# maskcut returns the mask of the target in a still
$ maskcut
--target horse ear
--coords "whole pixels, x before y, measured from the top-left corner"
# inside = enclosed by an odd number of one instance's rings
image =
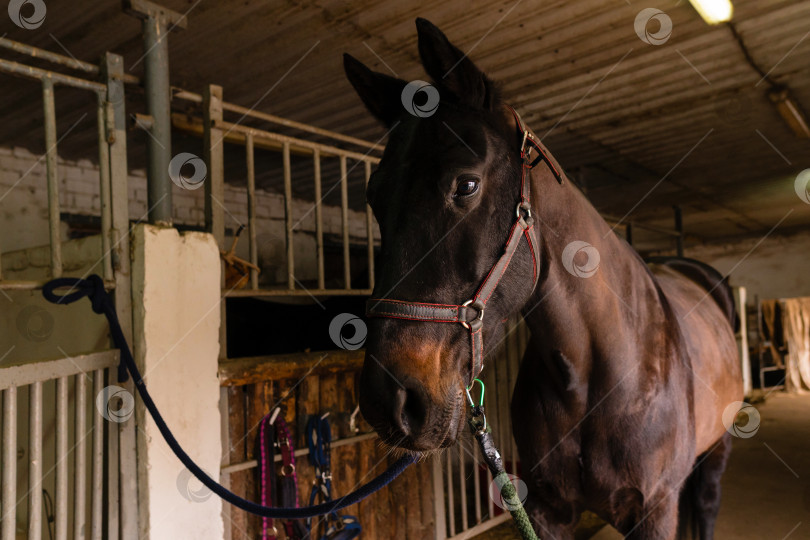
[[[401,100],[401,94],[407,82],[381,73],[374,72],[349,54],[344,54],[344,69],[348,79],[371,114],[388,127],[392,125],[403,111]]]
[[[427,20],[422,18],[417,18],[416,23],[418,34],[418,46],[421,59],[426,72],[430,75],[440,88],[450,92],[460,102],[479,109],[494,110],[497,102],[497,94],[494,83],[459,49],[452,44],[444,34],[437,27]]]

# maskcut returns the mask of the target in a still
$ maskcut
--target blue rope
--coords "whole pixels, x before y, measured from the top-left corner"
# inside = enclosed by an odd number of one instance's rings
[[[386,486],[416,460],[410,455],[404,456],[388,467],[385,471],[365,485],[339,499],[308,507],[294,508],[277,508],[264,506],[245,499],[230,491],[214,480],[193,461],[180,445],[165,422],[148,392],[142,377],[135,363],[117,317],[112,299],[105,289],[103,280],[97,275],[92,275],[87,280],[75,278],[57,278],[45,284],[42,292],[45,299],[54,304],[70,304],[86,296],[91,300],[93,312],[107,316],[113,340],[120,353],[121,362],[118,372],[119,383],[128,380],[127,372],[133,377],[135,386],[149,412],[166,442],[185,467],[204,485],[222,499],[243,510],[256,515],[277,519],[303,519],[327,514],[340,510],[357,503]],[[67,287],[73,291],[63,296],[55,294],[55,289]]]

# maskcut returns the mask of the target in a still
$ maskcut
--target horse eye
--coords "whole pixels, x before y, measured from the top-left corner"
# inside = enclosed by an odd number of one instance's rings
[[[468,197],[474,194],[478,191],[480,179],[476,176],[470,175],[464,175],[458,178],[454,195],[454,197]]]

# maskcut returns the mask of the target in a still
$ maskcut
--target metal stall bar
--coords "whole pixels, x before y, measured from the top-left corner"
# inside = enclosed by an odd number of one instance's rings
[[[101,236],[103,275],[105,281],[112,281],[113,275],[111,248],[111,239],[110,232],[112,228],[110,189],[110,152],[107,131],[107,117],[112,114],[112,107],[108,105],[104,93],[99,93],[97,112],[99,149],[99,170],[101,221]]]
[[[479,451],[477,444],[473,444],[473,456],[474,454],[473,464],[474,478],[473,482],[475,498],[474,500],[475,520],[476,524],[480,523],[482,518],[481,507],[481,497],[479,467],[480,462],[479,459]]]
[[[258,266],[258,255],[256,225],[256,200],[254,151],[253,136],[249,134],[246,138],[245,144],[246,154],[247,178],[248,218],[249,248],[249,259],[252,264]],[[250,274],[251,288],[255,290],[258,289],[258,271],[254,268],[250,268]]]
[[[126,339],[132,344],[132,306],[130,272],[129,218],[127,184],[128,179],[126,134],[127,118],[126,120],[123,62],[122,57],[108,52],[102,59],[102,70],[107,86],[107,99],[111,112],[107,119],[107,139],[110,155],[110,186],[112,237],[112,251],[115,285],[115,306],[117,315]],[[108,479],[107,538],[114,540],[121,538],[136,538],[138,534],[138,507],[135,420],[131,418],[125,422],[108,426],[109,472]],[[118,384],[131,393],[135,392],[132,380],[119,384],[112,376],[110,384]]]
[[[341,195],[341,226],[342,232],[343,254],[344,287],[347,291],[351,289],[350,249],[349,241],[348,190],[347,165],[346,156],[340,156],[340,173]]]
[[[282,149],[284,190],[286,242],[287,268],[287,281],[289,290],[295,290],[294,265],[294,242],[293,238],[294,234],[293,228],[292,201],[291,167],[290,162],[290,147],[289,142],[284,142]]]
[[[94,75],[98,75],[100,70],[99,66],[70,57],[8,39],[0,36],[0,46],[7,49],[52,63]],[[127,83],[138,84],[140,81],[137,76],[125,74],[122,79]]]
[[[74,514],[73,522],[74,528],[73,539],[83,538],[86,525],[86,483],[87,447],[85,441],[87,433],[87,375],[81,372],[75,376],[74,394],[75,416],[74,424],[75,436],[75,441],[73,449],[74,455],[74,498],[73,502]]]
[[[205,160],[208,172],[208,178],[204,185],[205,193],[205,220],[206,230],[212,233],[220,249],[224,249],[224,239],[225,233],[223,199],[224,201],[224,150],[222,129],[215,127],[215,123],[222,120],[222,87],[215,85],[208,85],[205,90],[203,96],[203,131],[205,154]]]
[[[324,129],[259,111],[255,109],[246,107],[231,103],[223,102],[223,110],[239,114],[245,117],[249,117],[321,136],[367,148],[374,150],[382,151],[384,147],[379,144],[349,136],[344,134]],[[173,98],[181,99],[197,103],[202,103],[202,95],[175,87],[172,87]]]
[[[55,540],[67,540],[68,536],[68,415],[68,376],[62,376],[57,379],[56,384],[56,483],[54,500],[55,508]]]
[[[442,474],[441,458],[437,455],[432,458],[432,477],[434,510],[435,526],[434,537],[435,540],[445,540],[447,537],[446,511],[444,502],[445,496]]]
[[[372,208],[366,203],[366,228],[368,245],[367,248],[368,263],[369,283],[369,289],[373,289],[375,285],[374,250],[373,219]],[[367,189],[371,174],[371,164],[368,160],[364,160],[365,186]]]
[[[57,169],[57,150],[56,123],[53,82],[50,78],[43,78],[42,83],[45,132],[46,166],[49,217],[51,274],[54,279],[62,276],[61,231],[61,222],[59,204]]]
[[[3,458],[2,477],[2,518],[0,525],[1,540],[16,540],[16,534],[15,528],[16,522],[16,496],[17,474],[16,464],[17,460],[17,387],[9,387],[3,393],[3,445],[2,454]]]
[[[103,500],[104,478],[103,474],[104,432],[103,418],[101,414],[93,414],[92,469],[91,514],[91,528],[90,539],[95,540],[101,540],[103,536]],[[96,369],[93,376],[93,396],[99,396],[103,390],[104,382],[104,369]]]
[[[450,536],[455,536],[456,532],[455,514],[454,493],[453,486],[452,461],[451,452],[446,452],[446,463],[447,501],[449,521],[449,532]]]
[[[42,529],[42,491],[41,487],[43,466],[43,445],[42,382],[37,381],[29,386],[29,477],[28,486],[29,490],[28,497],[28,540],[40,540]]]
[[[360,161],[367,160],[373,163],[378,163],[381,159],[356,152],[339,148],[331,145],[319,143],[307,140],[249,127],[234,123],[222,120],[212,120],[213,126],[227,131],[230,137],[236,134],[240,135],[242,139],[248,132],[254,135],[254,142],[263,141],[269,141],[282,144],[288,143],[291,149],[310,154],[316,149],[320,150],[322,157],[338,157],[342,156]]]
[[[316,222],[315,226],[316,230],[317,262],[318,289],[325,290],[324,246],[323,241],[323,223],[322,200],[321,166],[320,159],[320,150],[314,148],[313,153],[314,183],[314,191]]]
[[[3,59],[0,59],[0,71],[36,80],[50,79],[53,83],[87,90],[98,91],[105,91],[105,87],[103,84],[74,77],[26,65],[16,62]]]
[[[458,448],[459,471],[461,506],[461,523],[462,531],[468,530],[467,499],[467,487],[465,465],[465,455],[464,457],[465,450],[460,440],[457,444]]]

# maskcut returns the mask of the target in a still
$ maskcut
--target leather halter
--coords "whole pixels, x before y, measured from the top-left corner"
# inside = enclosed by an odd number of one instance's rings
[[[484,354],[482,333],[484,316],[486,305],[506,271],[520,243],[521,237],[525,237],[531,251],[533,263],[533,290],[537,283],[538,277],[538,251],[533,231],[534,220],[531,214],[529,171],[541,161],[545,162],[559,183],[562,184],[562,177],[528,128],[523,123],[519,115],[513,108],[509,107],[515,119],[521,141],[520,152],[522,162],[521,181],[521,195],[516,208],[516,219],[510,230],[503,252],[484,279],[472,299],[458,305],[415,302],[382,298],[372,298],[367,301],[366,313],[367,317],[380,317],[429,322],[458,323],[470,332],[472,355],[470,385],[482,370]],[[533,149],[537,151],[537,155],[532,161],[531,154]]]

